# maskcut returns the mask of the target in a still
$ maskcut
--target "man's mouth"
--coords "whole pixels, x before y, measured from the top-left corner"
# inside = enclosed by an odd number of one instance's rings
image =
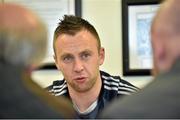
[[[74,80],[81,83],[85,82],[86,78],[87,77],[76,77]]]

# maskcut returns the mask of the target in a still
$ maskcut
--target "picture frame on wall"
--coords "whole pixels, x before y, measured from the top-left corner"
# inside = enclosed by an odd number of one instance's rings
[[[122,0],[122,35],[123,61],[123,75],[125,76],[129,76],[133,75],[134,76],[145,75],[149,75],[151,74],[151,70],[153,67],[153,61],[151,43],[150,31],[151,25],[153,18],[157,11],[160,5],[160,0]]]
[[[19,4],[30,9],[39,15],[44,21],[47,27],[48,31],[48,44],[46,54],[46,56],[42,63],[41,67],[38,69],[57,69],[55,65],[55,62],[53,56],[54,55],[53,48],[53,37],[54,31],[60,21],[58,20],[61,19],[62,19],[65,14],[75,15],[81,17],[81,8],[82,0],[3,0],[3,3],[12,3]]]

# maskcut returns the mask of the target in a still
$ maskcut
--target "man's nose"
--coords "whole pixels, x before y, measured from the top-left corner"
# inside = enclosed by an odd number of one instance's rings
[[[75,72],[79,72],[83,71],[83,63],[80,59],[76,59],[74,65],[74,70]]]

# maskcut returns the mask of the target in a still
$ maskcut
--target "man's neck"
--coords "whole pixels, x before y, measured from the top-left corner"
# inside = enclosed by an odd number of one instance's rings
[[[95,84],[89,91],[83,92],[78,92],[70,88],[69,91],[70,96],[74,104],[76,104],[76,105],[81,112],[85,111],[91,104],[97,100],[100,93],[101,88],[102,84],[102,81],[100,75],[99,77]]]

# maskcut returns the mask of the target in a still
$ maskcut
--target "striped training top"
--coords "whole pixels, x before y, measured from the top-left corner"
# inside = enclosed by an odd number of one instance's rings
[[[130,83],[126,81],[121,79],[120,76],[113,76],[103,71],[100,71],[101,78],[102,82],[102,86],[100,94],[98,100],[98,101],[95,107],[89,106],[93,108],[90,112],[85,114],[80,114],[76,109],[77,113],[77,118],[87,118],[85,119],[91,118],[89,119],[97,118],[99,112],[103,109],[105,105],[113,99],[119,97],[121,97],[125,95],[129,95],[138,91],[139,89]],[[56,96],[60,96],[62,95],[67,97],[70,98],[69,95],[66,81],[63,79],[64,80],[60,80],[54,81],[52,85],[51,85],[47,88],[52,94]]]

